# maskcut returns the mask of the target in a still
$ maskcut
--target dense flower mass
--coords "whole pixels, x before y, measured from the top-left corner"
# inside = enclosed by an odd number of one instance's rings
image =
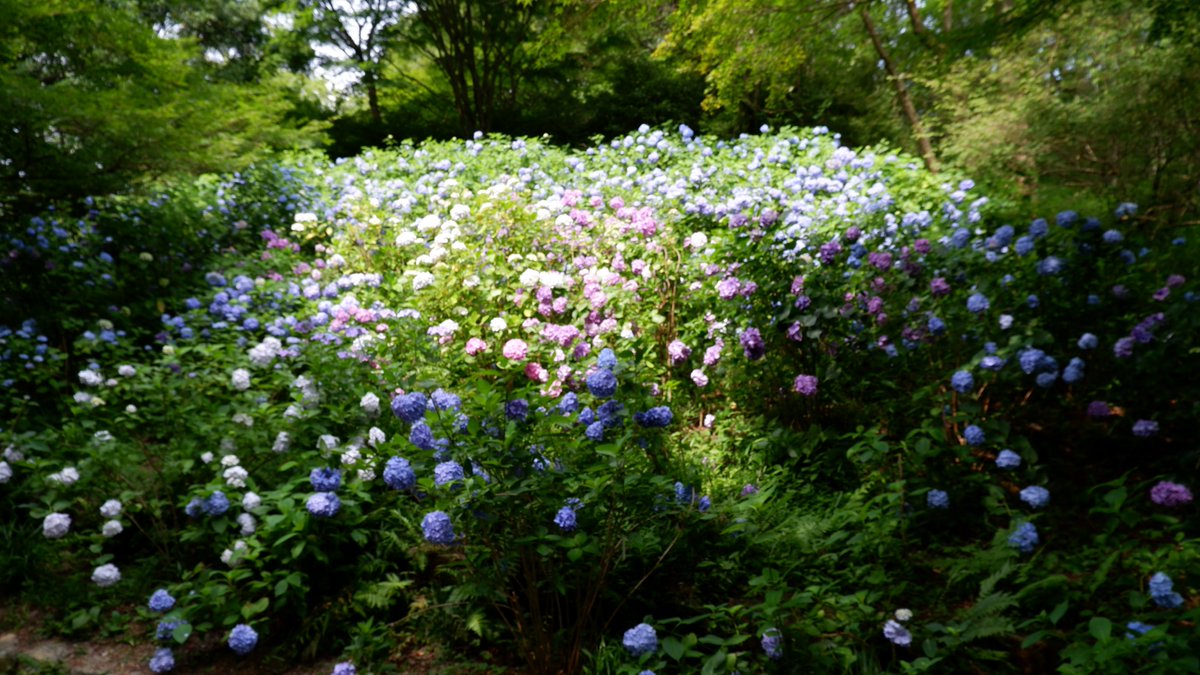
[[[655,652],[659,646],[655,629],[647,623],[641,623],[625,632],[623,638],[623,644],[632,656],[636,657]]]
[[[399,418],[411,424],[424,419],[427,403],[426,396],[420,392],[413,392],[396,396],[392,401],[391,405],[393,413]]]
[[[995,463],[998,468],[1007,470],[1019,467],[1021,463],[1020,455],[1009,449],[1003,449],[997,456]]]
[[[341,470],[326,467],[313,469],[310,474],[310,481],[314,490],[320,492],[333,492],[338,490],[341,485]]]
[[[421,524],[424,538],[432,544],[449,545],[455,541],[455,535],[449,515],[441,511],[434,511],[425,515]]]
[[[174,607],[175,600],[166,589],[157,589],[151,596],[148,603],[149,608],[153,611],[158,612],[166,612]]]
[[[1031,553],[1040,541],[1036,527],[1030,522],[1023,522],[1008,538],[1009,545],[1015,548],[1022,553]]]
[[[175,661],[173,653],[170,648],[163,647],[157,649],[151,658],[148,665],[149,669],[154,673],[164,673],[172,671],[175,667]]]
[[[253,628],[245,624],[238,624],[232,629],[228,638],[228,644],[231,649],[239,655],[244,656],[250,653],[256,647],[258,640],[258,634]]]
[[[911,645],[912,639],[911,632],[894,619],[889,619],[884,623],[883,632],[885,638],[895,645],[907,647]]]
[[[776,628],[770,628],[763,632],[761,639],[761,645],[764,652],[771,660],[778,660],[782,658],[783,654],[783,637],[781,632]]]
[[[337,494],[333,492],[317,492],[310,496],[306,503],[306,507],[311,515],[321,518],[328,518],[337,514],[341,506],[341,501]]]
[[[407,459],[395,456],[388,459],[383,474],[385,484],[392,489],[397,490],[408,490],[415,486],[416,476]]]
[[[1182,506],[1191,503],[1193,499],[1193,495],[1189,488],[1180,484],[1167,481],[1161,481],[1152,488],[1150,494],[1151,500],[1156,504],[1161,506],[1174,507]]]
[[[802,374],[796,376],[793,382],[793,391],[807,397],[810,397],[816,394],[818,386],[818,378],[811,375]]]
[[[930,508],[937,509],[949,509],[949,496],[944,490],[932,489],[927,494],[927,504]]]
[[[673,419],[673,414],[669,406],[659,406],[634,415],[635,422],[641,426],[648,428],[662,428],[668,426]]]
[[[1040,509],[1046,506],[1050,500],[1050,493],[1046,488],[1039,486],[1028,486],[1020,491],[1020,499],[1030,507],[1036,509]]]

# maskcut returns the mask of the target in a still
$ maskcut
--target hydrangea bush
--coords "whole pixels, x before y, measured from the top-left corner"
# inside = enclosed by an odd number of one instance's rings
[[[0,580],[57,610],[64,630],[98,629],[101,608],[132,600],[155,625],[146,657],[156,673],[188,658],[171,650],[196,632],[221,638],[236,655],[348,653],[347,672],[387,660],[402,631],[460,646],[502,645],[505,658],[532,672],[778,672],[780,668],[954,670],[986,661],[1003,670],[1020,658],[1058,659],[1070,673],[1149,662],[1189,668],[1196,652],[1194,586],[1197,552],[1190,486],[1198,427],[1194,237],[1159,231],[1130,204],[1097,219],[1068,212],[1013,224],[1011,206],[992,204],[969,180],[930,175],[902,154],[847,148],[825,129],[787,130],[723,141],[680,130],[643,130],[577,151],[505,136],[403,146],[332,163],[310,155],[250,174],[178,187],[150,200],[90,204],[81,218],[49,215],[9,234],[4,293],[24,296],[49,287],[88,288],[86,299],[0,327],[4,459],[0,466],[0,502],[19,561]],[[129,235],[145,222],[187,225],[140,242]],[[1113,622],[1149,637],[1124,638]],[[52,558],[67,580],[43,570]]]

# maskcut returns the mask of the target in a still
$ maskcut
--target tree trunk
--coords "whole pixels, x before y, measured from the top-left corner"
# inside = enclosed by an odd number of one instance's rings
[[[894,86],[898,101],[905,117],[909,124],[926,168],[932,173],[938,173],[938,163],[929,139],[924,130],[922,122],[906,86],[880,36],[874,22],[870,16],[865,5],[860,5],[858,9],[859,15],[877,53],[883,62],[887,73]]]
[[[373,121],[376,125],[382,125],[382,120],[378,97],[376,76],[368,70],[363,74],[363,80],[366,87],[370,114]]]

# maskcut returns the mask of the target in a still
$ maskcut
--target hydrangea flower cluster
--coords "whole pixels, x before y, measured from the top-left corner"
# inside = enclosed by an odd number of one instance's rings
[[[1192,492],[1185,486],[1180,484],[1167,481],[1161,481],[1154,486],[1150,492],[1150,497],[1153,502],[1159,506],[1174,507],[1183,506],[1192,502],[1193,498]]]
[[[241,656],[247,655],[256,647],[258,640],[258,634],[251,626],[244,624],[238,624],[232,629],[228,638],[228,646],[237,654]]]
[[[1035,549],[1039,542],[1038,532],[1033,523],[1027,521],[1020,524],[1014,532],[1008,537],[1008,544],[1022,553],[1030,553]]]
[[[655,652],[659,646],[655,629],[647,623],[641,623],[625,632],[623,638],[623,644],[632,656],[637,657]]]
[[[1177,592],[1173,590],[1173,581],[1169,576],[1162,572],[1158,572],[1151,577],[1149,584],[1149,592],[1152,600],[1160,607],[1170,609],[1179,608],[1183,603],[1183,597]]]
[[[433,511],[424,516],[421,526],[425,540],[435,545],[448,545],[453,543],[456,538],[449,514],[441,511]]]

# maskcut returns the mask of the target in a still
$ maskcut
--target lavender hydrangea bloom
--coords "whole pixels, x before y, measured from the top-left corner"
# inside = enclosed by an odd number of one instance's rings
[[[516,400],[507,401],[505,405],[505,414],[508,419],[516,421],[523,421],[527,418],[529,410],[529,404],[527,400],[523,399],[514,399]]]
[[[771,628],[765,630],[761,638],[761,645],[765,654],[772,660],[779,660],[783,654],[783,637],[781,632],[776,628]]]
[[[427,400],[425,395],[420,392],[411,392],[413,393],[404,394],[397,396],[392,400],[391,407],[394,414],[399,418],[407,422],[412,423],[423,420],[427,407]]]
[[[1021,500],[1032,508],[1037,509],[1045,507],[1048,503],[1050,499],[1050,493],[1046,488],[1039,486],[1028,486],[1020,491],[1019,495]]]
[[[889,619],[884,625],[883,630],[883,634],[889,641],[898,646],[902,646],[906,647],[910,645],[912,640],[912,635],[906,628],[894,619]]]
[[[662,428],[668,426],[673,419],[673,414],[671,410],[668,406],[658,406],[641,413],[634,414],[634,421],[641,426],[648,428]]]
[[[671,365],[678,365],[686,361],[690,355],[692,350],[684,343],[677,339],[668,344],[667,351]]]
[[[453,411],[457,412],[461,410],[462,403],[460,397],[454,394],[447,392],[443,389],[439,388],[433,392],[427,405],[427,410],[446,411]]]
[[[624,410],[624,405],[615,400],[608,400],[597,409],[597,416],[600,422],[607,428],[612,428],[620,425],[621,421],[621,415]]]
[[[752,361],[760,360],[765,354],[766,350],[765,343],[758,329],[752,327],[744,330],[739,339],[745,357]]]
[[[563,396],[557,407],[558,412],[563,415],[570,415],[577,411],[579,407],[578,397],[575,392],[569,392]]]
[[[611,371],[617,367],[617,359],[613,350],[609,348],[604,348],[597,357],[597,364],[600,368]]]
[[[164,673],[169,672],[175,668],[175,662],[172,649],[164,647],[157,649],[151,658],[148,665],[149,669],[154,673]]]
[[[586,377],[586,385],[590,393],[597,398],[609,398],[615,394],[617,386],[617,378],[609,369],[599,368]]]
[[[624,632],[623,644],[632,656],[636,657],[655,652],[658,647],[657,635],[655,629],[648,624],[642,623]]]
[[[1170,507],[1182,506],[1193,502],[1193,496],[1191,492],[1186,486],[1168,481],[1161,481],[1152,488],[1150,494],[1151,499],[1156,505]]]
[[[1118,358],[1127,358],[1132,355],[1135,343],[1134,339],[1130,337],[1125,337],[1115,341],[1113,349],[1114,355]]]
[[[335,665],[330,675],[358,675],[355,666],[350,662],[342,662]]]
[[[166,612],[173,608],[175,600],[166,589],[157,589],[151,596],[148,603],[149,608],[153,611],[158,612]]]
[[[334,516],[340,510],[341,502],[336,493],[332,492],[316,492],[307,499],[306,507],[310,514],[319,518],[328,518]]]
[[[951,382],[952,387],[957,393],[965,394],[972,390],[974,386],[974,380],[972,374],[966,370],[959,370],[952,375]]]
[[[1132,431],[1134,435],[1140,438],[1148,438],[1158,433],[1159,429],[1157,421],[1141,419],[1136,421],[1133,426]]]
[[[60,513],[50,513],[43,520],[43,534],[46,539],[57,539],[63,537],[68,533],[71,523],[71,519],[68,514]]]
[[[422,521],[423,537],[430,543],[441,545],[449,545],[455,541],[455,535],[449,515],[441,511],[434,511],[425,515]]]
[[[985,434],[981,428],[973,424],[966,427],[963,433],[964,437],[969,445],[976,446],[982,445],[985,441]]]
[[[1099,343],[1097,336],[1091,333],[1084,333],[1079,339],[1077,344],[1080,349],[1090,350],[1096,348]]]
[[[253,628],[245,624],[238,624],[232,630],[228,639],[228,644],[231,649],[239,655],[244,656],[250,653],[256,646],[258,639],[258,634]]]
[[[452,461],[447,461],[436,465],[434,471],[434,481],[436,486],[442,486],[464,480],[464,469],[459,463]]]
[[[327,467],[313,469],[310,474],[310,482],[314,490],[320,492],[333,492],[339,489],[341,484],[341,470],[332,468]]]
[[[931,489],[927,494],[927,507],[935,509],[949,509],[949,500],[948,495],[945,491],[937,489]]]
[[[814,376],[805,374],[801,374],[796,377],[793,383],[793,391],[807,397],[810,397],[816,394],[819,382],[818,378]]]
[[[1001,469],[1007,470],[1019,467],[1021,463],[1021,456],[1009,449],[1003,449],[998,455],[995,461],[996,466]]]
[[[1106,402],[1097,400],[1089,403],[1087,407],[1087,416],[1094,419],[1103,419],[1109,417],[1112,413],[1110,408]]]
[[[570,532],[575,530],[577,526],[576,511],[569,506],[563,506],[557,513],[554,519],[554,523],[564,532]]]
[[[1033,523],[1029,522],[1023,522],[1008,538],[1009,545],[1015,548],[1022,553],[1028,553],[1032,552],[1039,542],[1039,538],[1037,530]]]
[[[415,485],[416,479],[415,473],[406,459],[397,456],[393,456],[387,461],[383,474],[385,484],[392,489],[397,490],[405,490],[410,489]]]

